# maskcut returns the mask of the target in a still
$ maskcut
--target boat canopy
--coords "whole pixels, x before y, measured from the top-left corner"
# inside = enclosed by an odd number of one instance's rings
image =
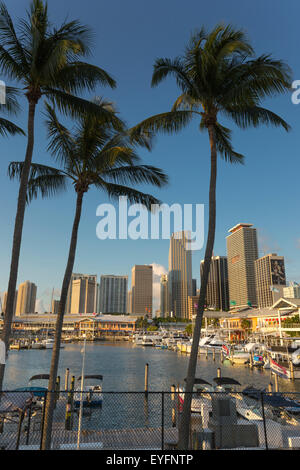
[[[228,377],[217,377],[212,380],[217,383],[218,386],[223,385],[241,385],[238,381],[232,378]]]
[[[199,384],[208,385],[212,385],[203,379],[199,378],[195,378],[194,381],[194,385],[198,385],[196,384],[201,385]],[[186,378],[184,380],[186,383]]]
[[[84,379],[92,379],[103,380],[103,375],[86,375],[85,374]],[[77,380],[80,381],[81,381],[82,377],[83,376],[79,376]]]
[[[49,378],[49,374],[37,374],[39,375],[35,375],[30,378],[29,381],[38,380],[48,380]]]

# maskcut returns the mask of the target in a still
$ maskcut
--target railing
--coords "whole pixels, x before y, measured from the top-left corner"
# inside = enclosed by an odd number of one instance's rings
[[[84,392],[82,401],[80,392],[34,392],[36,396],[29,392],[3,392],[0,401],[0,448],[10,450],[41,449],[46,430],[45,421],[45,402],[53,394],[56,402],[50,435],[51,449],[140,450],[168,450],[177,448],[184,395],[177,392],[135,392]],[[189,448],[195,450],[218,449],[285,449],[300,448],[300,393],[268,393],[258,391],[249,395],[238,392],[206,392],[192,394]]]

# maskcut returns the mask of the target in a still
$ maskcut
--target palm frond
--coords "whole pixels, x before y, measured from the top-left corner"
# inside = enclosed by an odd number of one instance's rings
[[[229,162],[235,164],[244,164],[244,157],[242,154],[235,152],[232,146],[231,141],[231,130],[217,123],[215,127],[215,131],[216,141],[217,150],[224,159]]]
[[[129,165],[116,168],[112,168],[102,172],[103,177],[109,179],[114,182],[121,184],[127,183],[136,184],[148,183],[158,187],[161,187],[167,184],[168,178],[162,170],[158,168],[152,166],[146,165]]]
[[[279,116],[273,112],[267,109],[258,106],[248,107],[244,106],[242,107],[228,107],[224,112],[240,127],[244,129],[251,127],[257,127],[262,124],[267,125],[272,125],[276,127],[283,127],[286,131],[290,131],[291,128],[287,122]]]
[[[31,165],[26,198],[27,203],[30,203],[33,199],[37,199],[40,195],[42,198],[51,197],[58,194],[66,189],[67,177],[61,170],[44,165],[32,163]],[[8,174],[11,179],[16,179],[20,180],[24,163],[25,162],[10,162],[8,169]]]
[[[193,112],[185,110],[180,110],[178,111],[173,111],[159,114],[146,119],[137,125],[131,128],[131,134],[133,138],[137,138],[144,132],[149,132],[153,134],[159,132],[172,134],[180,131],[192,120],[193,116]]]
[[[155,210],[157,205],[162,204],[159,200],[150,194],[144,193],[130,187],[125,186],[107,182],[102,179],[99,179],[95,186],[103,190],[108,194],[111,199],[117,199],[121,196],[127,196],[129,203],[135,203],[142,204],[149,210]]]

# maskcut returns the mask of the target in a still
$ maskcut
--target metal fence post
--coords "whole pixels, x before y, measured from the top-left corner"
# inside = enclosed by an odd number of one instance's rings
[[[261,392],[261,397],[262,411],[263,423],[264,429],[265,441],[265,445],[267,451],[268,449],[267,432],[266,426],[266,422],[264,408],[264,397],[263,399],[264,392]]]
[[[164,450],[164,393],[166,393],[162,391],[162,424],[161,422],[162,427],[161,434],[162,432],[161,437],[161,450]]]
[[[30,429],[31,423],[32,407],[32,401],[28,410],[27,431],[26,440],[26,445],[30,444],[29,443]]]

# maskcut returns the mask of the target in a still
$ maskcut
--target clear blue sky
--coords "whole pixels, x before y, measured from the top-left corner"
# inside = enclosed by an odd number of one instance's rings
[[[153,64],[156,57],[174,57],[182,53],[192,31],[204,25],[209,29],[219,22],[230,23],[245,30],[248,34],[257,54],[268,53],[287,62],[292,69],[294,79],[300,79],[299,52],[299,23],[300,5],[298,1],[271,0],[244,2],[233,0],[213,0],[206,2],[199,0],[153,0],[149,2],[138,0],[83,1],[75,0],[49,0],[50,17],[58,24],[66,17],[73,19],[77,18],[91,26],[95,33],[93,56],[90,61],[106,69],[117,80],[118,88],[112,91],[108,88],[98,89],[97,93],[113,100],[130,126],[151,115],[169,110],[178,94],[175,82],[171,78],[153,90],[150,86]],[[217,196],[217,230],[214,254],[226,254],[226,237],[228,229],[239,222],[251,222],[258,229],[261,252],[275,252],[285,256],[287,276],[291,280],[300,280],[299,169],[300,106],[292,105],[290,94],[265,103],[288,121],[293,128],[289,135],[282,130],[264,127],[258,130],[241,131],[232,126],[235,149],[246,155],[246,166],[231,166],[220,160]],[[53,287],[60,288],[65,266],[76,197],[72,191],[50,200],[35,200],[26,211],[18,283],[28,279],[38,284],[38,296],[47,307]],[[144,162],[164,168],[171,181],[167,188],[152,192],[166,203],[207,203],[209,170],[209,149],[207,136],[198,132],[195,122],[177,136],[158,136],[152,153],[141,152]],[[74,271],[101,274],[130,274],[132,265],[156,263],[167,267],[169,241],[100,241],[95,236],[97,204],[108,201],[104,194],[92,190],[85,199]],[[2,202],[0,239],[1,253],[0,292],[6,291],[9,272],[13,226],[16,208],[17,184],[8,180],[6,174],[8,163],[13,160],[23,160],[26,141],[24,137],[1,139],[0,193]],[[34,161],[51,163],[46,151],[46,138],[40,102],[36,126],[36,139]],[[23,17],[29,0],[10,0],[7,4],[12,17]],[[202,249],[193,255],[193,276],[199,279],[199,264],[204,254]],[[23,100],[24,110],[16,120],[25,129],[27,107]]]

